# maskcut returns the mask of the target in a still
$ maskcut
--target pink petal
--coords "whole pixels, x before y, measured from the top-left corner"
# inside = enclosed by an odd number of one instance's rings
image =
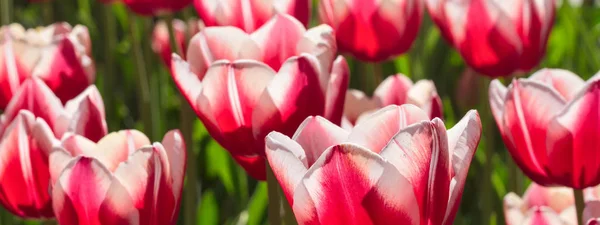
[[[235,0],[233,1],[209,0],[195,0],[194,5],[201,19],[205,22],[207,26],[235,26],[249,33],[254,31],[260,27],[272,17],[275,12],[270,1],[250,1],[244,2]]]
[[[101,163],[92,158],[78,157],[70,163],[60,176],[59,180],[54,187],[52,192],[53,206],[58,222],[65,225],[73,225],[77,224],[82,225],[117,224],[138,224],[138,216],[131,199],[123,187]]]
[[[158,54],[166,65],[170,68],[171,64],[171,55],[177,50],[172,50],[170,46],[170,39],[168,29],[166,22],[161,20],[154,27],[152,35],[152,48],[154,52]],[[186,49],[186,41],[187,31],[186,23],[178,19],[174,19],[172,24],[175,32],[176,42],[183,51],[187,50]],[[190,35],[194,35],[196,33],[190,33]],[[177,54],[183,54],[182,52]]]
[[[523,44],[523,52],[521,56],[521,64],[519,70],[526,71],[530,70],[538,65],[545,54],[548,39],[554,23],[555,9],[558,8],[555,1],[530,1],[528,7],[523,7],[523,14],[526,23],[520,33]],[[514,8],[509,9],[514,12]],[[529,18],[525,17],[526,14]]]
[[[555,89],[566,101],[573,99],[579,90],[584,86],[585,82],[577,75],[567,70],[559,69],[543,69],[531,75],[529,79],[539,81],[547,84]]]
[[[333,29],[329,26],[323,24],[312,28],[306,31],[298,42],[296,46],[296,54],[307,53],[316,56],[319,61],[321,68],[322,76],[328,77],[331,70],[332,72],[332,62],[333,64],[337,53],[337,48],[335,40],[335,35]],[[339,55],[337,61],[340,57],[344,58]],[[307,1],[305,0],[299,0],[302,1]]]
[[[231,61],[239,59],[248,59],[261,60],[263,57],[259,47],[250,36],[239,29],[232,27],[210,27],[205,29],[191,39],[187,54],[187,59],[191,67],[191,71],[195,74],[202,80],[206,71],[213,62],[224,59]]]
[[[266,180],[266,161],[265,157],[256,154],[254,155],[248,155],[232,154],[232,156],[237,163],[246,170],[247,173],[254,179],[262,181]]]
[[[556,212],[561,212],[574,205],[575,203],[572,189],[560,186],[552,187],[546,187],[539,185],[535,183],[531,183],[523,196],[525,203],[525,207],[529,208],[533,208],[535,206],[545,206],[550,208]]]
[[[378,103],[380,107],[382,107],[394,104],[395,105],[401,105],[407,103],[408,93],[413,84],[411,80],[403,74],[397,74],[388,77],[377,87],[374,93],[374,98]]]
[[[400,106],[393,105],[385,107],[370,115],[355,126],[348,137],[348,141],[364,147],[378,154],[396,134],[402,129],[410,125],[424,120],[428,120],[427,114],[417,107],[413,105],[404,105]]]
[[[348,87],[349,83],[349,74],[350,72],[346,61],[343,56],[338,56],[333,65],[333,67],[327,88],[326,97],[326,105],[324,117],[336,124],[340,125],[342,116],[344,113],[344,106],[346,95],[346,91]]]
[[[561,219],[557,213],[546,207],[537,207],[532,209],[528,212],[526,217],[521,224],[528,225],[570,225],[570,223]]]
[[[509,145],[510,141],[506,135],[504,129],[504,119],[505,101],[507,93],[507,89],[499,80],[495,79],[489,84],[489,90],[488,94],[490,105],[491,110],[498,128],[503,136],[504,142],[507,145]]]
[[[172,186],[173,195],[176,197],[178,202],[180,198],[183,186],[184,177],[185,177],[187,153],[186,149],[186,145],[181,134],[179,130],[170,130],[164,137],[161,143],[166,154],[160,156],[165,156],[168,158],[163,159],[164,163],[169,163],[164,167],[168,166],[169,170],[168,177]],[[156,150],[158,147],[156,142],[154,145]],[[174,214],[175,218],[177,218],[177,214]],[[179,204],[175,205],[179,207]]]
[[[12,213],[21,217],[38,218],[48,218],[53,216],[48,189],[50,177],[48,169],[48,157],[43,150],[39,148],[35,139],[32,139],[32,131],[34,124],[34,115],[27,111],[20,111],[4,132],[0,141],[0,179],[0,201],[5,208]]]
[[[366,112],[371,111],[378,109],[377,103],[366,95],[365,93],[359,90],[349,89],[346,93],[344,107],[344,115],[350,123],[355,124],[358,120],[358,118]]]
[[[288,14],[294,17],[300,21],[306,27],[310,21],[312,9],[311,10],[312,1],[308,0],[281,0],[275,2],[274,5],[275,8],[278,12]]]
[[[525,219],[525,211],[524,213],[525,208],[523,200],[518,196],[512,192],[505,196],[503,201],[504,217],[507,225],[521,225]]]
[[[452,176],[452,167],[450,159],[450,153],[444,123],[437,118],[432,121],[425,121],[411,125],[401,130],[391,138],[388,145],[380,152],[381,157],[389,161],[411,184],[420,209],[421,217],[422,222],[427,220],[434,224],[441,224],[445,218],[447,206],[450,196],[450,187]]]
[[[126,161],[129,155],[133,153],[136,150],[142,147],[150,144],[150,142],[146,136],[142,133],[136,130],[122,130],[124,131],[114,132],[110,133],[99,141],[98,140],[97,146],[99,158],[105,158],[102,161],[105,165],[110,171],[114,171],[120,163]]]
[[[11,25],[0,28],[0,38],[2,41],[0,44],[0,108],[4,109],[13,96],[13,94],[17,91],[22,79],[29,76],[30,70],[27,66],[23,64],[16,54],[20,49],[18,49],[18,43],[13,42],[12,30],[17,29],[24,29],[18,25]]]
[[[508,145],[508,149],[512,157],[526,175],[538,184],[547,184],[551,183],[544,169],[548,166],[555,167],[557,166],[548,162],[546,150],[546,133],[549,128],[548,125],[556,113],[562,109],[565,103],[564,99],[555,91],[551,88],[540,82],[520,79],[513,81],[512,85],[509,89],[506,97],[505,108],[503,115],[504,125],[504,134],[512,145]],[[512,148],[513,143],[515,148]]]
[[[309,170],[294,193],[294,202],[293,209],[299,224],[326,224],[330,225],[341,224],[349,225],[368,224],[419,224],[419,209],[414,206],[417,201],[411,192],[397,192],[411,187],[409,181],[396,170],[394,166],[390,164],[376,154],[362,147],[350,144],[345,144],[330,147],[324,154]]]
[[[587,223],[588,225],[593,224],[598,224],[599,221],[600,223],[600,201],[589,201],[588,203],[587,201],[583,212],[583,221],[588,221]]]
[[[200,112],[208,118],[214,117],[214,120],[202,121],[206,124],[214,123],[219,130],[218,134],[223,138],[222,140],[216,139],[223,146],[233,154],[253,155],[257,153],[254,145],[247,145],[254,143],[254,137],[252,133],[252,129],[255,124],[252,117],[257,107],[264,107],[264,105],[259,103],[260,97],[263,93],[275,74],[274,71],[264,64],[254,61],[243,60],[233,62],[221,61],[214,63],[208,71],[203,82],[204,87],[198,100],[200,107]]]
[[[325,111],[325,94],[321,88],[319,82],[318,66],[316,58],[310,55],[303,54],[302,56],[290,58],[282,67],[278,73],[269,84],[262,95],[258,104],[260,107],[255,109],[252,116],[253,132],[258,148],[256,154],[264,155],[264,138],[270,131],[277,131],[289,136],[291,136],[302,122],[309,116],[323,115]]]
[[[444,224],[452,224],[459,207],[463,192],[471,161],[477,149],[480,139],[482,131],[482,124],[478,113],[474,110],[470,110],[456,125],[447,131],[448,141],[448,145],[453,174],[452,180],[452,184],[450,187],[450,194],[448,204],[448,209],[444,220]]]
[[[277,14],[271,19],[251,35],[252,39],[256,42],[261,50],[263,57],[263,62],[264,62],[276,71],[278,71],[283,64],[289,58],[298,54],[296,49],[306,30],[302,24],[294,18],[285,14]]]
[[[13,120],[17,115],[20,110],[27,110],[33,113],[37,117],[44,119],[48,124],[52,128],[59,126],[56,122],[57,117],[62,113],[63,108],[60,101],[42,80],[36,78],[32,78],[24,81],[19,90],[11,100],[8,105],[3,114],[4,118],[3,121],[8,122]],[[0,127],[5,127],[8,124],[2,124]],[[0,132],[4,129],[2,128]]]
[[[266,157],[272,170],[280,185],[289,204],[293,206],[293,201],[294,191],[310,166],[307,162],[307,156],[305,150],[298,143],[286,136],[278,132],[275,131],[266,136]]]
[[[600,147],[600,142],[596,134],[599,132],[598,128],[600,125],[600,117],[598,110],[600,99],[600,80],[593,80],[588,82],[584,88],[576,95],[562,111],[559,111],[556,117],[549,121],[547,132],[548,162],[548,171],[556,182],[563,185],[574,188],[584,188],[594,186],[600,184],[600,177],[597,172],[600,171],[600,163],[596,160],[600,157],[600,153],[589,150]]]
[[[441,99],[438,94],[435,85],[432,81],[428,80],[420,80],[410,88],[406,94],[407,98],[406,102],[409,104],[413,104],[419,107],[429,114],[430,119],[437,118],[443,118],[443,108]]]
[[[65,113],[59,117],[59,123],[55,129],[58,137],[61,137],[64,132],[69,131],[84,136],[93,141],[98,141],[107,134],[107,126],[105,118],[105,111],[102,98],[98,90],[95,85],[91,85],[86,90],[76,97],[67,102],[65,106]]]
[[[334,145],[340,144],[348,138],[349,132],[341,128],[327,120],[319,116],[314,117],[310,116],[299,126],[292,139],[300,145],[306,154],[306,159],[305,164],[307,168],[311,167],[314,163],[322,154],[326,149]]]

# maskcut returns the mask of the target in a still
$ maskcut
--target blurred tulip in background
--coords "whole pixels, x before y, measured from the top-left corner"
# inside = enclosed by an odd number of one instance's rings
[[[171,66],[171,55],[176,51],[171,49],[170,44],[170,40],[169,33],[167,25],[165,21],[159,21],[155,26],[153,31],[152,42],[152,47],[153,51],[159,55],[168,68],[172,67]],[[176,19],[172,21],[176,39],[176,42],[185,53],[187,49],[187,45],[186,41],[199,32],[205,27],[202,21],[196,20],[190,20],[186,22]]]

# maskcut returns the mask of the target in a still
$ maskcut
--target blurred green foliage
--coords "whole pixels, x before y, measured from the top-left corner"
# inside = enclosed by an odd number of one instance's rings
[[[182,102],[167,69],[153,52],[150,47],[153,24],[159,18],[145,18],[134,16],[121,4],[106,6],[94,0],[57,0],[46,3],[29,3],[23,0],[13,2],[12,21],[31,27],[48,25],[52,21],[66,21],[73,25],[82,24],[88,27],[93,43],[93,55],[97,68],[97,85],[104,97],[110,131],[132,128],[148,131],[142,122],[139,104],[138,80],[132,55],[133,41],[140,40],[150,84],[154,127],[151,133],[145,132],[152,140],[158,141],[167,130],[179,128]],[[232,160],[228,153],[212,139],[199,121],[195,119],[190,157],[195,157],[198,163],[197,177],[187,178],[186,182],[197,181],[199,198],[193,211],[196,212],[197,224],[248,224],[253,225],[266,224],[267,192],[266,184],[252,179]],[[434,81],[444,104],[446,126],[451,127],[469,108],[477,108],[482,114],[489,113],[486,84],[489,78],[477,77],[471,85],[460,86],[459,81],[466,68],[459,54],[445,42],[437,29],[426,14],[419,36],[410,51],[394,60],[383,63],[382,69],[384,76],[402,72],[414,80],[429,79]],[[493,121],[483,118],[484,133],[478,150],[471,166],[461,206],[454,224],[504,224],[502,209],[502,198],[509,192],[523,193],[529,182],[514,164],[504,146]],[[600,70],[600,55],[598,38],[600,34],[600,8],[587,6],[574,8],[565,4],[557,9],[556,21],[548,44],[547,55],[539,67],[564,68],[572,71],[586,79]],[[373,67],[348,57],[351,68],[351,87],[362,89],[370,93],[374,90]],[[0,224],[46,224],[42,221],[22,221],[2,210]],[[188,18],[197,16],[191,6],[176,15],[176,18]],[[134,28],[134,39],[129,31],[131,24]],[[474,99],[462,99],[458,96],[467,96]],[[184,224],[180,216],[179,224]]]

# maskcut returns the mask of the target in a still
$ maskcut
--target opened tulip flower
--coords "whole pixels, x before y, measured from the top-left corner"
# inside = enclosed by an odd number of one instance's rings
[[[600,132],[600,117],[597,113],[600,95],[600,75],[595,76],[585,82],[576,75],[566,70],[554,69],[544,69],[537,72],[527,79],[522,78],[514,80],[506,89],[497,79],[491,82],[489,92],[489,99],[493,114],[504,141],[512,157],[523,172],[538,184],[546,185],[557,184],[578,189],[582,189],[600,184],[600,153],[595,146],[600,146],[600,140],[596,134]]]
[[[65,135],[60,141],[53,138],[50,128],[41,124],[36,135],[43,141],[42,148],[50,152],[50,173],[52,204],[58,223],[62,225],[98,225],[131,224],[147,225],[158,224],[173,224],[177,221],[186,163],[186,148],[179,131],[171,131],[166,134],[161,143],[155,143],[151,145],[147,137],[138,131],[132,130],[127,130],[109,134],[96,143],[82,136],[71,134]]]
[[[73,98],[79,94],[95,80],[95,68],[91,58],[91,41],[86,27],[78,25],[73,28],[68,23],[56,23],[45,28],[25,30],[19,23],[0,27],[0,108],[4,109],[23,81],[28,78],[35,77],[42,79],[63,103]]]
[[[544,187],[533,182],[528,188],[522,199],[514,193],[510,193],[504,197],[504,215],[507,225],[576,225],[577,221],[575,207],[575,202],[572,189],[564,187]]]
[[[429,80],[420,80],[414,84],[409,78],[402,74],[387,77],[375,90],[373,98],[368,97],[363,91],[351,89],[347,92],[344,107],[344,116],[350,124],[350,127],[358,122],[359,119],[364,118],[370,113],[389,105],[413,104],[424,110],[431,119],[438,117],[442,119],[443,113],[443,108],[441,99],[436,91],[435,84]]]
[[[348,83],[348,66],[342,56],[333,61],[336,52],[331,29],[325,25],[319,26],[306,31],[300,23],[289,15],[278,15],[254,33],[250,35],[235,27],[208,27],[192,39],[187,56],[188,63],[175,54],[172,64],[172,74],[176,84],[205,126],[212,137],[231,153],[234,158],[254,178],[262,180],[266,179],[264,152],[264,138],[271,131],[275,130],[291,135],[306,117],[314,115],[321,115],[337,123],[341,121],[344,99]]]
[[[493,0],[448,0],[444,1],[432,0],[426,0],[427,7],[433,20],[438,26],[446,40],[458,50],[467,64],[478,72],[493,77],[510,75],[517,71],[528,71],[538,65],[546,50],[546,46],[551,29],[554,22],[555,0],[531,0],[515,1]]]
[[[429,115],[414,105],[393,106],[383,108],[360,121],[352,131],[347,131],[321,117],[310,117],[305,120],[291,138],[279,132],[271,132],[266,138],[266,154],[275,176],[279,182],[288,201],[292,206],[294,213],[299,224],[355,225],[364,224],[452,224],[460,202],[469,166],[480,139],[481,125],[477,111],[469,111],[465,117],[451,129],[447,131],[442,121],[438,118],[428,120]]]
[[[239,28],[248,33],[255,31],[277,14],[287,14],[292,16],[299,20],[304,26],[308,25],[311,16],[312,0],[274,0],[270,1],[256,0],[194,0],[194,5],[200,17],[207,26],[234,26]]]
[[[155,53],[159,54],[164,63],[170,68],[171,62],[171,56],[173,52],[176,52],[176,50],[171,49],[170,42],[170,38],[167,25],[165,21],[159,21],[155,26],[153,31],[152,44],[152,48]],[[187,23],[177,19],[173,20],[173,27],[175,34],[176,42],[183,51],[187,50],[187,45],[186,40],[190,37],[198,33],[204,26],[202,22],[194,19],[188,21]]]
[[[382,61],[401,54],[409,50],[418,33],[423,14],[423,2],[418,0],[379,1],[375,0],[351,1],[322,0],[319,6],[319,14],[322,22],[328,24],[335,30],[337,42],[340,51],[350,53],[359,59],[369,61]]]

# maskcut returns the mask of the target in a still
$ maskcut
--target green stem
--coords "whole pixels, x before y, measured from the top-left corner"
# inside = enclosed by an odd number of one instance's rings
[[[11,23],[12,21],[12,13],[13,5],[12,7],[13,0],[0,0],[0,4],[1,22],[2,25],[7,25]]]
[[[372,75],[374,79],[373,85],[373,89],[374,91],[381,82],[382,82],[383,76],[383,72],[382,68],[383,64],[381,63],[371,63],[372,71]]]
[[[50,220],[46,220],[41,223],[43,225],[56,225],[58,224],[56,220],[54,219],[48,219]]]
[[[104,50],[104,76],[102,77],[103,81],[103,98],[107,118],[116,118],[116,111],[114,101],[114,84],[113,77],[116,76],[114,69],[116,65],[114,58],[114,49],[116,49],[117,38],[116,29],[116,23],[114,15],[112,13],[112,6],[108,5],[104,7],[104,39],[105,43]],[[109,129],[118,129],[118,125],[115,119],[108,120],[109,124]]]
[[[180,45],[177,42],[176,36],[173,25],[173,18],[172,14],[167,14],[169,15],[165,16],[165,21],[167,25],[169,35],[171,51],[175,52],[176,53],[181,56],[183,55],[183,50],[182,50]]]
[[[136,75],[138,79],[139,90],[141,98],[138,105],[142,120],[145,133],[149,134],[153,134],[152,112],[150,97],[149,85],[149,81],[145,62],[140,39],[136,32],[137,30],[137,25],[136,16],[130,12],[129,17],[129,30],[132,40],[132,49],[134,60],[134,66]]]
[[[298,223],[296,220],[295,216],[291,207],[287,200],[284,197],[282,203],[283,201],[284,217],[284,224],[287,225],[298,225]]]
[[[268,198],[268,220],[270,225],[281,225],[281,200],[279,197],[279,193],[278,189],[279,187],[278,183],[267,160],[266,164],[267,170],[267,176]]]
[[[482,208],[482,218],[483,220],[481,224],[488,224],[490,221],[493,209],[493,204],[492,193],[494,193],[493,187],[491,179],[493,170],[493,165],[492,161],[495,151],[495,134],[496,130],[494,126],[485,126],[486,129],[483,134],[485,139],[485,159],[483,173],[481,197],[480,198],[483,205]],[[484,124],[491,124],[495,123],[491,112],[491,110],[488,99],[488,94],[490,79],[481,79],[481,91],[482,91],[480,100],[482,109],[481,108]]]
[[[583,191],[582,189],[573,189],[575,200],[576,209],[577,213],[577,220],[579,225],[583,225],[583,212],[585,205]]]

